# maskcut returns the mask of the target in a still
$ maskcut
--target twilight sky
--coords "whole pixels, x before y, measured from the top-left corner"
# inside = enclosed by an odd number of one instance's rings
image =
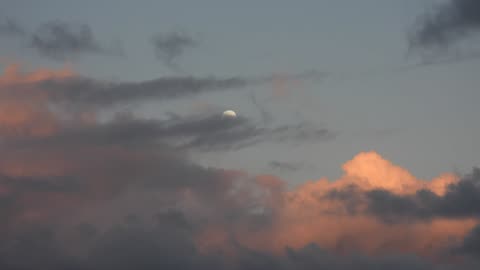
[[[333,269],[406,269],[474,269],[480,261],[480,231],[477,225],[480,201],[479,145],[480,129],[480,76],[480,2],[473,0],[424,0],[220,1],[30,0],[0,0],[0,129],[0,236],[8,236],[12,244],[0,244],[0,269],[33,269],[34,262],[44,269],[156,269],[160,267],[175,269],[306,269],[322,267]],[[238,119],[221,119],[222,110],[236,110]],[[132,253],[132,261],[115,259]]]

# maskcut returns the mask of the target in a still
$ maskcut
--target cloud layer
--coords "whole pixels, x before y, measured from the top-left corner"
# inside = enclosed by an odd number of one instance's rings
[[[463,177],[445,174],[431,180],[418,179],[406,170],[390,162],[375,152],[362,152],[343,165],[344,174],[337,180],[320,179],[289,189],[285,180],[271,175],[252,175],[247,172],[200,166],[191,156],[192,151],[229,150],[264,142],[315,141],[330,139],[331,131],[304,123],[293,125],[266,127],[246,118],[222,119],[219,114],[188,117],[173,115],[164,119],[142,119],[131,113],[118,113],[105,120],[97,116],[103,111],[121,102],[142,101],[152,97],[168,98],[222,90],[245,85],[210,78],[188,81],[158,79],[150,89],[141,83],[109,84],[83,78],[69,69],[22,72],[18,66],[10,66],[0,78],[1,113],[0,122],[0,239],[0,268],[5,269],[182,269],[372,269],[448,269],[450,263],[456,263],[453,269],[472,269],[478,262],[477,242],[478,210],[478,169]]]

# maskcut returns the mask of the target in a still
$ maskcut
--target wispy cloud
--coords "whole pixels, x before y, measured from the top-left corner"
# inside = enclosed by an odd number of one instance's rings
[[[272,161],[268,164],[271,168],[285,171],[297,171],[301,169],[303,167],[302,164],[290,162],[278,161]]]
[[[429,49],[436,48],[445,48],[455,42],[465,38],[480,31],[480,2],[476,0],[450,0],[440,4],[418,19],[416,27],[410,37],[410,46],[413,48],[425,48]]]
[[[25,29],[19,24],[15,21],[9,18],[7,18],[2,21],[0,21],[0,38],[1,36],[14,37],[20,37],[25,35],[26,33]]]
[[[246,77],[236,76],[224,78],[218,78],[213,76],[205,77],[183,76],[161,77],[156,79],[137,82],[116,82],[97,80],[86,77],[74,76],[67,78],[46,78],[27,83],[23,82],[11,86],[11,88],[24,89],[25,94],[30,93],[32,84],[34,84],[36,91],[42,92],[50,97],[51,102],[73,106],[95,107],[137,102],[155,99],[159,101],[190,97],[204,93],[231,91],[233,90],[244,91],[250,86],[271,83],[272,76]],[[306,76],[303,74],[293,74],[292,77],[299,77],[306,80],[317,77],[316,75]]]
[[[6,18],[4,21],[0,21],[0,37],[17,38],[21,40],[28,48],[33,49],[39,54],[50,59],[61,61],[76,59],[83,55],[94,54],[98,54],[116,56],[124,56],[125,53],[119,41],[109,46],[98,40],[90,26],[87,24],[70,22],[58,20],[49,21],[41,24],[33,31],[29,31],[22,25],[10,18]]]
[[[153,36],[150,40],[154,48],[155,53],[156,57],[160,60],[167,66],[171,68],[178,68],[177,60],[184,54],[186,50],[196,47],[199,43],[194,38],[187,34],[182,32],[170,32],[168,33],[160,33]]]
[[[41,54],[47,57],[57,60],[63,60],[78,56],[82,54],[99,54],[120,55],[124,53],[120,50],[117,50],[113,48],[109,48],[98,41],[95,36],[89,25],[85,24],[70,23],[56,20],[45,23],[38,27],[35,32],[31,34],[30,41],[30,47],[34,48]]]

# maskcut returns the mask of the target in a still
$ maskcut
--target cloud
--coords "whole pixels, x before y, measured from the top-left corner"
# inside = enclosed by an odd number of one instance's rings
[[[276,169],[288,171],[296,171],[302,168],[302,165],[300,164],[287,162],[277,161],[273,161],[269,163],[269,166],[274,169]]]
[[[170,99],[184,97],[212,91],[222,91],[241,88],[253,83],[257,83],[244,78],[231,78],[221,79],[213,77],[198,78],[194,77],[162,77],[157,79],[140,82],[113,82],[96,80],[79,76],[70,69],[54,70],[40,69],[30,72],[23,72],[19,66],[14,64],[6,67],[3,74],[0,78],[0,92],[14,94],[18,96],[43,95],[52,104],[76,107],[81,109],[106,107],[104,106],[145,101],[152,98],[161,99]]]
[[[233,89],[240,89],[250,84],[248,79],[234,77],[225,79],[212,77],[201,78],[191,77],[163,77],[157,79],[140,82],[124,82],[118,83],[97,81],[86,78],[81,78],[63,81],[45,81],[42,86],[51,95],[57,100],[73,104],[88,105],[112,105],[145,100],[150,98],[154,98],[162,100],[185,97],[213,91],[223,91]]]
[[[262,142],[309,141],[326,140],[334,138],[335,134],[329,130],[304,123],[269,128],[259,127],[251,120],[240,117],[233,119],[221,119],[221,111],[214,114],[203,114],[187,117],[175,117],[164,120],[154,120],[134,119],[133,115],[126,118],[117,117],[111,122],[95,125],[95,114],[99,111],[114,107],[117,104],[146,100],[150,97],[169,98],[186,95],[192,95],[198,92],[221,90],[244,87],[250,83],[247,79],[183,78],[163,78],[142,83],[129,83],[109,84],[81,78],[69,69],[55,70],[40,69],[32,72],[22,72],[18,65],[11,65],[5,69],[4,75],[0,77],[0,92],[4,110],[0,110],[0,135],[15,139],[9,143],[18,147],[55,144],[57,145],[82,144],[86,142],[97,142],[107,145],[127,142],[131,144],[143,141],[168,143],[178,148],[206,150],[217,150],[236,149]]]
[[[425,255],[449,246],[447,240],[456,237],[461,239],[476,223],[463,220],[436,220],[429,223],[415,223],[399,225],[387,225],[363,215],[341,214],[342,205],[324,198],[331,191],[355,182],[367,189],[374,189],[384,183],[375,181],[375,171],[383,171],[382,175],[392,179],[403,171],[372,153],[359,155],[345,165],[346,175],[334,182],[323,180],[308,183],[292,190],[286,190],[282,180],[272,176],[249,176],[244,173],[203,168],[161,146],[155,146],[147,140],[141,145],[130,148],[120,142],[117,149],[105,147],[104,142],[93,140],[90,146],[69,143],[70,147],[49,147],[41,151],[31,151],[33,158],[10,153],[1,161],[16,159],[16,164],[38,163],[43,160],[53,160],[56,151],[64,162],[50,164],[64,175],[76,175],[81,181],[66,190],[50,184],[30,185],[27,178],[9,176],[9,181],[27,181],[27,185],[10,185],[1,205],[3,213],[2,225],[10,221],[5,239],[0,246],[0,262],[7,267],[18,267],[24,269],[41,266],[53,269],[68,267],[94,269],[147,269],[160,266],[188,268],[201,265],[211,268],[225,269],[273,267],[284,269],[310,269],[314,267],[327,267],[331,269],[353,269],[418,267],[422,269],[434,269],[435,265],[424,258],[402,254],[406,252]],[[86,228],[87,237],[74,236],[65,223],[73,220],[91,223]],[[26,165],[21,174],[40,174]],[[115,221],[118,215],[122,217],[130,216],[127,223]],[[52,182],[63,181],[60,177],[47,180]],[[163,210],[172,207],[180,210]],[[132,210],[137,216],[128,215]],[[359,255],[348,255],[356,251]],[[133,192],[131,199],[126,195]],[[2,172],[8,172],[0,166]]]
[[[15,21],[9,18],[4,19],[6,20],[0,21],[0,38],[1,36],[12,37],[21,37],[25,35],[26,33],[25,29]]]
[[[185,33],[179,32],[171,32],[167,33],[163,33],[157,34],[151,38],[151,43],[154,47],[154,50],[157,58],[163,62],[167,66],[173,68],[177,68],[177,59],[182,56],[185,52],[185,50],[193,48],[197,46],[199,43],[190,36]]]
[[[368,193],[367,197],[369,201],[369,210],[374,214],[387,219],[430,219],[436,217],[478,218],[480,210],[477,205],[480,203],[480,196],[479,179],[480,171],[476,168],[472,174],[476,177],[472,179],[468,177],[457,183],[449,185],[447,191],[443,196],[439,196],[429,190],[419,190],[414,195],[406,196],[396,196],[386,191],[379,190]]]
[[[261,115],[262,120],[265,125],[267,125],[272,119],[273,118],[271,114],[262,106],[258,103],[254,93],[255,92],[251,91],[249,96],[251,100],[253,105],[258,109]]]
[[[475,0],[449,0],[445,3],[440,4],[429,13],[425,14],[420,18],[415,30],[410,37],[410,46],[413,48],[440,48],[447,47],[454,42],[458,41],[478,32],[480,29],[480,3]]]
[[[45,80],[61,80],[73,77],[74,73],[68,68],[58,70],[40,69],[33,72],[22,72],[19,65],[13,64],[6,67],[2,76],[0,76],[0,137],[15,137],[30,136],[34,135],[39,136],[45,136],[51,134],[59,128],[58,119],[49,108],[49,98],[36,87],[26,87],[24,91],[17,91],[16,86],[21,85],[30,85],[38,83]]]
[[[457,218],[461,219],[468,218],[479,218],[480,209],[478,207],[480,200],[480,170],[475,168],[472,173],[459,180],[444,186],[445,190],[439,194],[427,186],[422,187],[414,192],[409,192],[405,194],[396,194],[392,191],[387,189],[374,189],[366,192],[353,186],[340,192],[336,191],[330,194],[331,196],[348,201],[352,205],[356,205],[358,211],[366,202],[366,212],[375,216],[386,222],[410,222],[413,220],[431,220],[437,218]]]
[[[70,23],[56,20],[58,21],[51,21],[43,24],[38,27],[35,32],[31,34],[29,45],[36,50],[42,55],[55,60],[64,60],[74,58],[83,54],[97,54],[118,55],[124,53],[118,50],[104,46],[97,40],[89,25],[83,24]]]
[[[7,68],[0,80],[4,86],[8,84],[8,88],[18,94],[23,93],[28,96],[33,93],[45,95],[49,98],[49,102],[56,105],[84,110],[88,108],[92,109],[109,108],[115,105],[139,102],[153,99],[166,100],[189,97],[204,93],[237,90],[244,90],[248,86],[265,84],[271,82],[272,77],[266,76],[253,78],[245,77],[231,77],[227,78],[183,76],[165,77],[138,82],[116,82],[97,80],[79,76],[68,70],[57,72],[65,76],[55,76],[55,71],[46,71],[40,70],[32,72],[28,75],[23,75],[16,66]],[[316,74],[305,75],[301,73],[290,76],[308,80],[315,78]]]
[[[466,212],[456,212],[472,203],[476,204],[476,191],[471,185],[463,186],[470,179],[477,179],[477,170],[464,179],[449,173],[430,180],[419,179],[375,152],[360,153],[342,165],[344,174],[337,179],[318,179],[290,189],[286,181],[273,175],[252,175],[245,171],[202,166],[193,158],[192,151],[227,150],[258,143],[299,142],[324,140],[332,136],[331,131],[306,123],[265,127],[245,118],[223,119],[218,115],[201,114],[190,116],[171,115],[165,119],[147,119],[136,117],[135,112],[99,118],[100,108],[87,106],[87,100],[103,108],[133,99],[143,101],[150,97],[170,98],[177,91],[184,96],[227,88],[208,84],[199,89],[179,82],[164,88],[167,94],[153,88],[145,93],[133,83],[112,87],[110,83],[99,83],[92,87],[73,87],[72,81],[83,79],[67,69],[25,72],[11,66],[0,79],[0,94],[4,102],[23,109],[10,115],[6,112],[0,123],[5,128],[0,135],[0,268],[5,269],[154,269],[158,268],[253,269],[269,268],[288,269],[304,269],[321,268],[336,269],[403,268],[432,269],[446,267],[443,252],[467,242],[468,236],[479,223],[473,206]],[[410,212],[411,203],[396,205],[396,200],[416,198],[422,192],[428,192],[434,210],[428,219],[417,217],[415,208]],[[372,194],[381,190],[394,200],[381,200],[394,220],[414,216],[407,222],[386,222],[372,210]],[[31,132],[34,128],[50,127],[55,127],[44,133]],[[455,269],[469,268],[460,262]],[[72,106],[61,107],[62,102]],[[23,130],[19,134],[10,130]]]
[[[28,47],[35,50],[41,55],[54,60],[62,61],[75,59],[82,55],[91,54],[99,54],[117,56],[122,56],[125,54],[121,45],[118,41],[110,46],[107,46],[98,41],[89,25],[79,23],[67,22],[59,20],[49,21],[44,23],[39,26],[32,32],[27,31],[23,26],[10,18],[6,18],[4,21],[0,21],[0,36],[21,38],[26,43]]]
[[[84,256],[77,256],[68,249],[62,248],[62,243],[56,240],[54,230],[49,228],[38,228],[25,234],[18,238],[13,237],[1,243],[5,246],[10,245],[9,250],[0,256],[0,266],[4,269],[36,269],[40,267],[54,270],[61,269],[147,269],[278,269],[289,270],[298,269],[305,270],[314,269],[353,270],[376,269],[416,269],[420,270],[451,269],[475,269],[479,263],[464,265],[445,265],[429,262],[417,256],[408,254],[377,257],[368,256],[361,254],[351,254],[341,255],[330,252],[314,244],[308,245],[299,249],[287,248],[285,255],[280,255],[253,250],[241,245],[235,245],[236,256],[232,257],[223,253],[211,254],[204,254],[195,247],[195,243],[191,241],[194,231],[184,226],[179,226],[175,216],[181,216],[182,214],[161,213],[158,221],[151,226],[144,226],[142,222],[133,224],[125,222],[116,225],[97,235],[92,239],[78,238],[87,246]]]
[[[389,162],[374,152],[367,152],[358,155],[344,164],[344,175],[334,181],[323,179],[308,182],[288,191],[284,182],[279,178],[272,176],[256,176],[256,181],[263,189],[259,207],[255,212],[260,216],[268,217],[261,227],[252,227],[239,221],[234,224],[212,224],[199,234],[197,241],[203,250],[212,252],[216,250],[228,250],[232,248],[232,238],[252,250],[277,254],[285,254],[285,247],[300,249],[313,243],[332,253],[345,255],[359,252],[373,256],[378,259],[386,256],[410,253],[426,258],[446,259],[443,252],[462,240],[478,222],[476,218],[444,217],[436,217],[427,221],[420,219],[399,223],[387,223],[362,210],[367,209],[367,205],[363,199],[365,194],[383,187],[396,194],[413,194],[417,189],[427,188],[439,194],[444,194],[449,184],[458,181],[453,175],[444,175],[429,181],[417,179],[403,169]],[[359,194],[358,201],[351,200],[350,195]],[[358,193],[349,192],[354,185]]]
[[[480,260],[480,226],[476,226],[478,227],[473,228],[471,232],[467,235],[461,244],[458,248],[454,249],[454,252],[458,254],[465,254],[471,256]]]
[[[33,190],[39,192],[62,192],[77,191],[76,187],[79,186],[75,179],[66,177],[61,178],[57,177],[52,177],[46,178],[42,177],[20,176],[10,176],[0,175],[0,185],[7,190],[24,191],[28,191]]]
[[[139,119],[132,116],[124,118],[121,114],[108,123],[92,125],[80,125],[72,127],[66,127],[49,136],[17,137],[10,140],[6,149],[28,149],[38,151],[48,146],[66,147],[70,145],[85,146],[97,144],[105,145],[142,145],[148,143],[161,143],[176,149],[210,151],[221,151],[241,148],[265,142],[276,143],[292,141],[297,142],[312,142],[329,140],[335,138],[335,134],[329,130],[300,124],[295,126],[285,126],[274,128],[257,127],[251,120],[241,117],[234,119],[228,119],[222,118],[220,112],[218,114],[201,116],[181,117],[163,120],[151,120]]]
[[[14,63],[5,67],[4,71],[0,79],[0,86],[4,87],[6,86],[11,87],[15,85],[26,84],[31,84],[40,83],[44,81],[68,79],[76,75],[72,69],[68,67],[56,70],[50,69],[42,68],[29,72],[27,72],[21,69],[21,65]]]
[[[275,143],[292,142],[304,143],[322,141],[327,141],[335,138],[337,134],[325,128],[321,128],[305,123],[301,123],[294,125],[284,125],[279,127],[271,128],[257,127],[251,123],[228,130],[221,130],[217,132],[211,129],[208,133],[198,136],[185,146],[188,148],[197,148],[201,150],[221,150],[225,149],[230,150],[238,149],[265,142]]]

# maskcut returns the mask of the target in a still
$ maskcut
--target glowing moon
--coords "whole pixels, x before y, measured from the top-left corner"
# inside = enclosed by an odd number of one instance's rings
[[[237,114],[232,110],[227,110],[223,112],[222,117],[225,118],[236,118],[237,116]]]

